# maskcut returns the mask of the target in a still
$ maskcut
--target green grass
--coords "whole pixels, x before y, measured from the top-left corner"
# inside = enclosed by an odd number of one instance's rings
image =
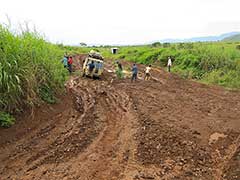
[[[8,114],[9,113],[1,112],[0,110],[0,126],[7,128],[11,126],[15,123],[15,118]]]
[[[58,93],[64,90],[64,83],[67,77],[67,70],[62,67],[61,60],[64,53],[63,49],[44,40],[42,36],[35,32],[26,31],[22,32],[14,33],[7,28],[0,25],[0,111],[3,111],[13,113],[18,110],[20,110],[24,107],[31,107],[41,102],[41,99],[48,102],[52,103],[55,101],[54,96]]]
[[[53,104],[57,102],[57,99],[53,90],[53,89],[48,86],[44,85],[40,87],[39,90],[39,94],[41,99],[46,102],[50,104]]]

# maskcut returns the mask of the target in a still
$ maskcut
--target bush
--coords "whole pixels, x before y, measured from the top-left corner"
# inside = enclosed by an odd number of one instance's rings
[[[159,42],[154,42],[153,44],[152,42],[152,47],[161,47],[161,43]]]
[[[169,43],[163,43],[163,47],[166,48],[170,47],[172,45]]]

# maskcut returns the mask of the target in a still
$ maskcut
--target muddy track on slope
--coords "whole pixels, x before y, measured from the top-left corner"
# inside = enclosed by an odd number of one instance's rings
[[[24,116],[18,124],[11,129],[0,129],[0,179],[67,179],[94,180],[107,180],[114,179],[118,180],[175,179],[237,180],[240,176],[239,166],[240,130],[240,93],[226,90],[219,87],[209,86],[190,81],[184,80],[175,75],[169,74],[159,68],[153,68],[153,80],[145,82],[140,79],[137,83],[130,83],[130,79],[118,80],[112,72],[114,67],[111,62],[107,62],[104,77],[100,80],[95,80],[74,76],[66,84],[67,94],[63,96],[63,100],[54,106],[42,107],[36,112],[34,117]],[[84,55],[75,57],[75,68],[78,69]],[[139,65],[141,72],[144,66]],[[125,67],[129,63],[124,63]]]

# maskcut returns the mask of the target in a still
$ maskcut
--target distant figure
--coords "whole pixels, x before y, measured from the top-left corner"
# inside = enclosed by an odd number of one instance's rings
[[[72,67],[73,61],[72,56],[69,56],[68,61],[68,69],[71,74],[72,72]]]
[[[62,62],[64,66],[64,68],[67,68],[68,66],[68,59],[66,55],[65,55],[62,61]]]
[[[147,66],[149,67],[146,67],[145,71],[145,75],[144,80],[150,80],[151,74],[150,75],[151,65]]]
[[[135,83],[137,79],[138,69],[136,65],[137,64],[133,64],[132,71],[132,75],[131,82],[135,81]]]
[[[168,69],[168,72],[171,72],[172,61],[170,57],[168,57],[168,61],[167,65]]]
[[[120,77],[120,79],[123,78],[123,71],[122,73],[123,70],[122,65],[118,60],[117,63],[117,68],[116,73],[119,79]]]

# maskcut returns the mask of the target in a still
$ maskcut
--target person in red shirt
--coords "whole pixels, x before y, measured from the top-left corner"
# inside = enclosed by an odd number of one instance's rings
[[[71,74],[72,72],[72,67],[73,61],[72,56],[69,56],[68,59],[68,69]]]

